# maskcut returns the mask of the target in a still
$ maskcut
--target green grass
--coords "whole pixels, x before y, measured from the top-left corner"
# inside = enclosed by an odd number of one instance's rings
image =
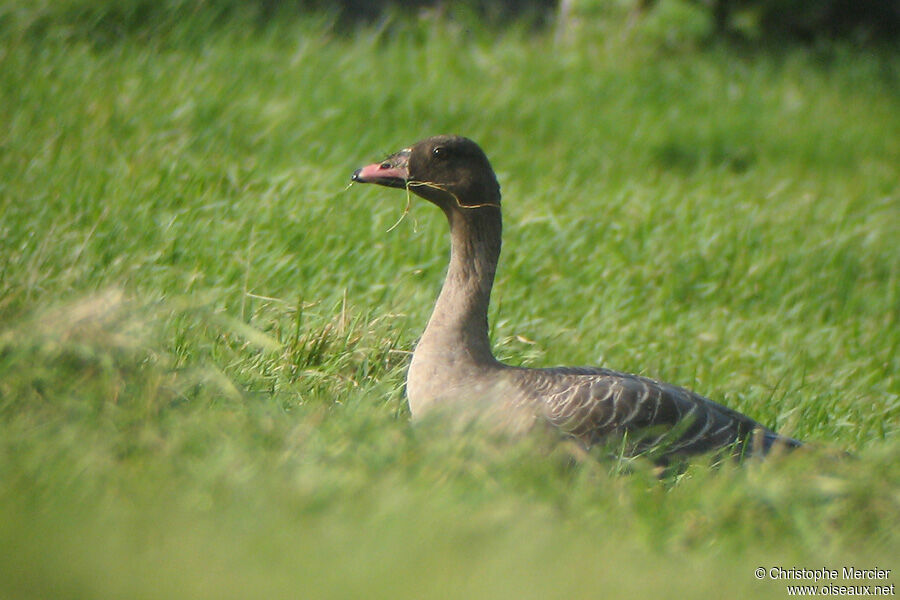
[[[756,567],[886,567],[900,573],[898,278],[900,274],[900,99],[898,54],[842,48],[752,54],[659,34],[656,21],[627,31],[600,20],[553,44],[551,33],[474,31],[432,20],[338,36],[313,18],[253,28],[240,21],[97,42],[76,27],[51,21],[27,31],[1,6],[0,69],[0,596],[12,598],[314,598],[786,597],[785,582],[755,580]],[[825,452],[717,470],[700,461],[675,478],[658,482],[646,464],[625,464],[542,438],[513,441],[410,424],[402,392],[406,362],[440,285],[447,254],[446,223],[421,200],[395,230],[407,198],[394,190],[347,186],[352,169],[422,137],[441,132],[463,133],[483,144],[501,178],[506,218],[505,245],[491,315],[496,352],[507,361],[528,365],[591,364],[629,370],[685,385],[805,440],[855,453],[851,460]]]

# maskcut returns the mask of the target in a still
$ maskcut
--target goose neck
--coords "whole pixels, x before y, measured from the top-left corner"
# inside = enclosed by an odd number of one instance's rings
[[[501,247],[502,222],[499,207],[488,206],[475,209],[458,209],[447,212],[451,235],[451,252],[449,268],[435,307],[417,351],[437,347],[447,350],[462,350],[464,357],[478,363],[495,363],[489,342],[487,313]]]

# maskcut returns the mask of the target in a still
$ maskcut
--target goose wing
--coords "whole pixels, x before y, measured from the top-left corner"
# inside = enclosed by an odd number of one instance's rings
[[[730,447],[738,454],[748,451],[767,453],[775,441],[793,447],[801,444],[795,440],[779,436],[749,417],[686,389],[639,376],[598,368],[551,368],[520,371],[519,383],[524,393],[539,405],[545,417],[549,422],[588,445],[625,438],[627,451],[633,455],[649,450],[654,454],[664,457],[702,453]]]

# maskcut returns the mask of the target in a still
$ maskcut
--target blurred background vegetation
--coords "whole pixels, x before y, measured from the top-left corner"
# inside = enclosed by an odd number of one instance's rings
[[[636,20],[656,11],[678,11],[667,5],[681,4],[707,22],[709,36],[748,41],[772,40],[808,43],[825,40],[843,39],[859,43],[881,42],[896,43],[900,32],[900,0],[456,0],[39,0],[20,2],[5,0],[0,6],[0,26],[23,28],[35,36],[62,25],[71,35],[85,35],[100,41],[108,41],[126,36],[154,34],[190,19],[210,24],[223,23],[238,15],[261,26],[276,20],[297,18],[311,14],[328,15],[341,25],[334,30],[347,32],[343,27],[371,24],[413,16],[430,11],[501,28],[513,22],[526,21],[535,25],[553,23],[564,28],[569,21],[583,15],[612,10],[628,10]]]

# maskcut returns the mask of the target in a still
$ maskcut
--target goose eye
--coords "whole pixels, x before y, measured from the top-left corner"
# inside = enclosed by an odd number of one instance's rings
[[[439,146],[432,148],[432,155],[439,158],[444,156],[446,153],[444,148],[440,146]]]

